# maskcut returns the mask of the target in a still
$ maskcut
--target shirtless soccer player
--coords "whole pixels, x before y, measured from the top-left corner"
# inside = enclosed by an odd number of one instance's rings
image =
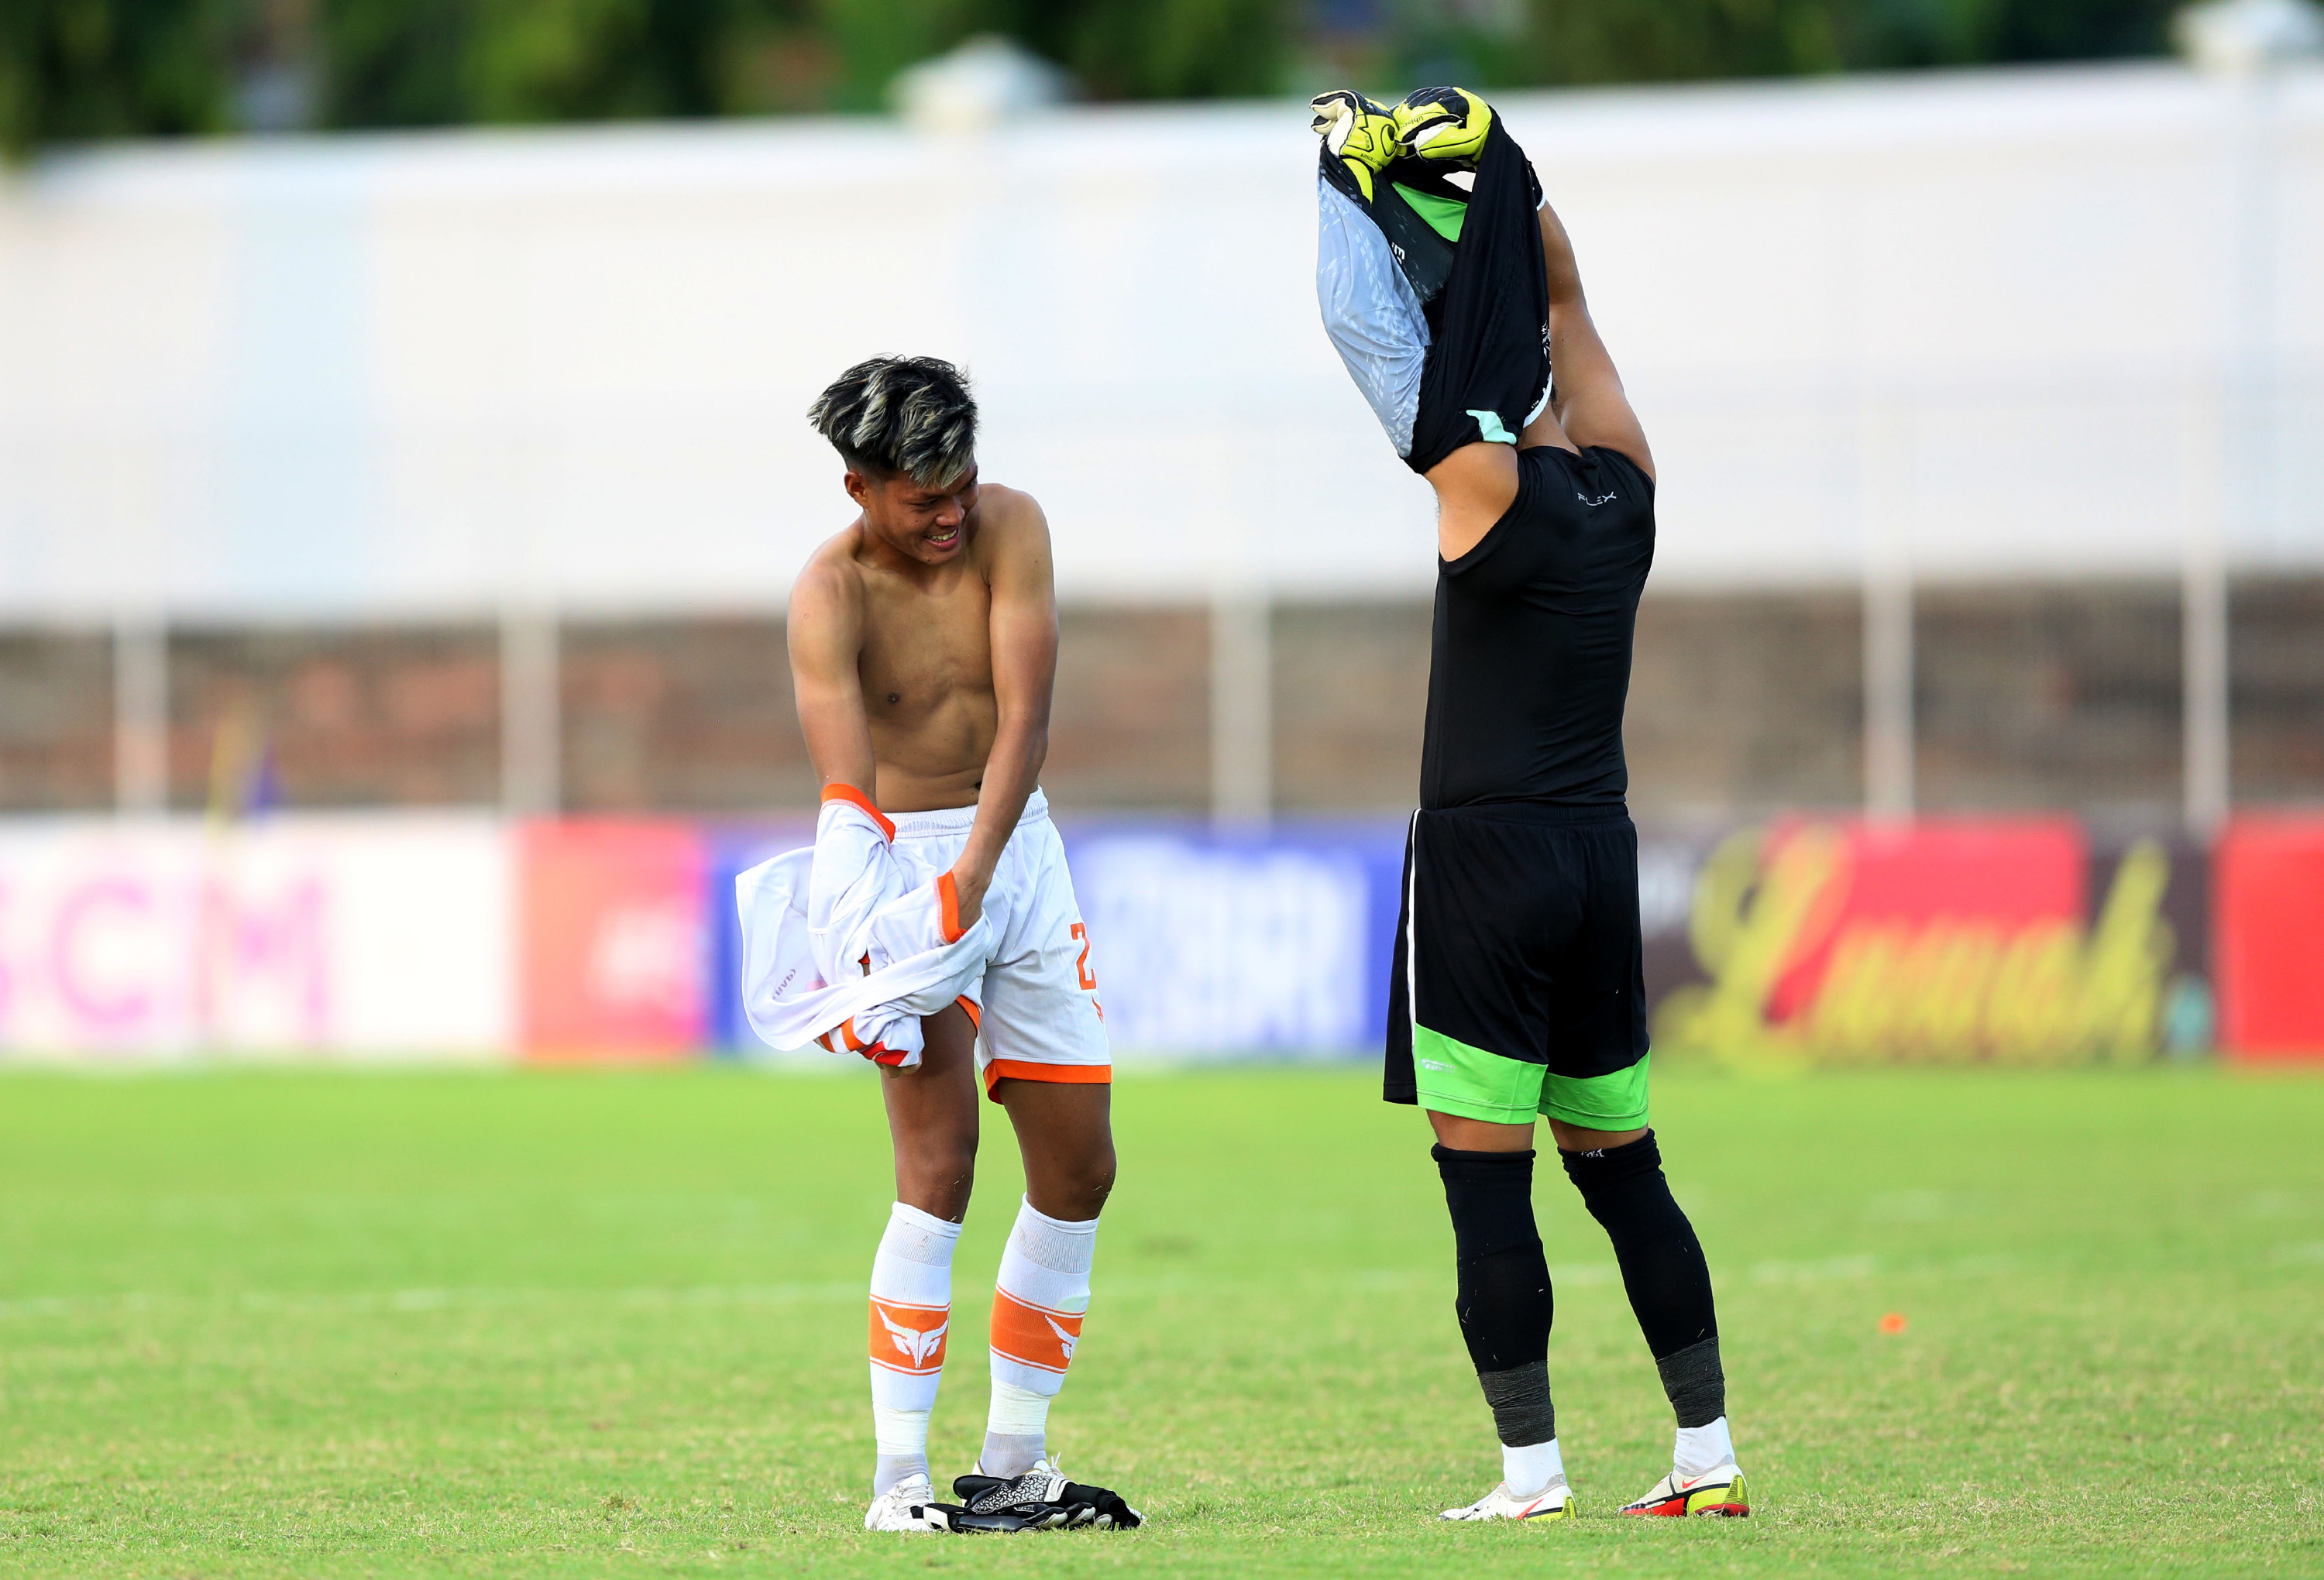
[[[1457,1318],[1502,1441],[1502,1482],[1448,1520],[1559,1519],[1572,1511],[1545,1364],[1553,1293],[1530,1201],[1536,1121],[1545,1121],[1565,1172],[1611,1239],[1628,1296],[1677,1418],[1674,1467],[1628,1514],[1748,1513],[1747,1491],[1729,1441],[1711,1280],[1697,1237],[1665,1182],[1648,1116],[1637,862],[1621,734],[1636,611],[1655,546],[1654,464],[1644,434],[1586,307],[1572,247],[1522,153],[1481,100],[1458,88],[1428,88],[1389,110],[1349,92],[1318,98],[1315,128],[1324,135],[1319,285],[1328,330],[1400,454],[1436,491],[1439,560],[1419,808],[1409,829],[1404,905],[1394,968],[1384,1096],[1426,1111],[1457,1245]]]
[[[871,1281],[870,1372],[878,1454],[866,1529],[1025,1529],[1138,1521],[1118,1497],[1056,1476],[1046,1449],[1046,1420],[1081,1335],[1099,1216],[1116,1176],[1109,1116],[1110,1057],[1086,938],[1059,841],[1037,780],[1046,752],[1057,639],[1048,527],[1030,495],[979,480],[974,457],[976,408],[957,369],[935,358],[874,358],[848,370],[814,404],[808,417],[845,463],[844,488],[862,513],[816,553],[795,584],[787,627],[798,715],[826,803],[842,799],[867,813],[917,883],[950,876],[960,932],[988,914],[994,943],[979,987],[921,1024],[924,1049],[910,1069],[883,1064],[881,1088],[893,1144],[897,1197],[874,1260]],[[964,1507],[935,1503],[926,1448],[951,1317],[950,1261],[972,1192],[982,1092],[1006,1110],[1020,1147],[1027,1189],[1001,1264],[990,1326],[991,1408],[977,1472],[954,1484]]]

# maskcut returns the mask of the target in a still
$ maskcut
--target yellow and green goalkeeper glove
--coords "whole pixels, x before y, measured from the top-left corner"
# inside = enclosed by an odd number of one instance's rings
[[[1456,168],[1474,170],[1481,156],[1493,117],[1492,109],[1477,95],[1454,86],[1420,88],[1408,95],[1390,112],[1400,152]]]
[[[1397,126],[1389,109],[1349,88],[1320,94],[1310,102],[1314,114],[1310,127],[1324,139],[1326,152],[1343,161],[1367,203],[1374,194],[1373,177],[1403,152]]]

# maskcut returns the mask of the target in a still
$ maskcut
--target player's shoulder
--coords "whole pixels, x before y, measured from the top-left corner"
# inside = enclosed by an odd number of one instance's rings
[[[976,547],[979,557],[989,565],[1020,555],[1046,558],[1049,550],[1049,530],[1047,518],[1035,497],[1024,491],[995,483],[980,483],[976,506],[978,528]]]
[[[1038,501],[1028,491],[1001,484],[982,482],[979,486],[975,509],[982,529],[1010,535],[1047,532],[1047,519]]]
[[[790,600],[794,616],[837,612],[859,606],[864,592],[858,557],[862,543],[862,525],[860,519],[818,546],[795,579]]]

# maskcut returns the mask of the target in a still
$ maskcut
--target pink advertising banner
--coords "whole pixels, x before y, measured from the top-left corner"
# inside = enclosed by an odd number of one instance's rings
[[[497,822],[482,817],[283,815],[257,824],[211,826],[196,820],[53,819],[0,824],[0,1047],[14,1054],[322,1053],[357,1056],[495,1057],[510,1043],[512,918],[506,845]]]

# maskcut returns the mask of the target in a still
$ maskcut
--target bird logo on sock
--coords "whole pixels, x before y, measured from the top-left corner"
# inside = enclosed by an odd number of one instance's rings
[[[949,1318],[931,1329],[916,1329],[895,1323],[884,1311],[878,1311],[880,1320],[890,1335],[893,1346],[908,1358],[915,1368],[920,1367],[939,1350],[949,1326]]]
[[[1069,1332],[1052,1318],[1044,1316],[1044,1320],[1056,1337],[1062,1349],[1065,1359],[1069,1362],[1073,1357],[1077,1341],[1077,1336]]]

